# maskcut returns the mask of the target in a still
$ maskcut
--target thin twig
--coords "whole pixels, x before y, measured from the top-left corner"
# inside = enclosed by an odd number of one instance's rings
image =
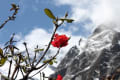
[[[39,66],[38,68],[35,68],[35,70],[37,70],[40,69],[41,67],[42,69],[33,75],[31,76],[32,78],[34,76],[41,72],[42,70],[45,69],[50,61],[51,61],[56,58],[55,57],[59,54],[60,48],[58,49],[57,53],[48,62],[43,64],[43,65]],[[42,68],[43,66],[44,68]],[[45,67],[44,66],[45,66]]]
[[[19,70],[18,68],[16,75],[14,79],[16,79],[18,75],[19,71]]]
[[[0,29],[2,29],[6,23],[7,24],[9,21],[14,20],[15,20],[16,17],[15,16],[17,13],[19,9],[19,6],[17,6],[18,8],[14,10],[14,12],[11,17],[10,15],[7,20],[6,20],[0,25]]]
[[[20,66],[20,70],[23,77],[24,77],[24,74],[21,67]]]
[[[54,59],[55,59],[58,54],[59,54],[60,48],[59,48],[57,52],[48,62],[43,64],[40,66],[36,68],[36,70],[41,68],[47,64]]]
[[[33,77],[39,73],[43,70],[49,65],[47,63],[43,68],[33,75],[30,77]]]
[[[40,80],[42,80],[41,71],[40,73]]]
[[[36,59],[36,51],[34,57],[32,64],[33,67],[34,65],[34,63]]]
[[[28,60],[31,67],[31,65],[30,58],[27,46],[27,45],[24,41],[23,45],[24,44],[26,51],[28,58]]]
[[[45,79],[45,74],[46,73],[42,72],[43,76],[43,80],[45,80],[44,77]]]
[[[12,75],[11,80],[14,80],[14,76],[18,68],[18,66],[16,66],[14,70]]]
[[[10,63],[8,75],[8,79],[10,77],[11,71],[12,60],[11,59]]]
[[[21,56],[19,56],[19,59],[18,64],[16,60],[16,66],[14,70],[12,75],[11,80],[13,80],[15,75],[16,71],[19,69],[20,65]]]

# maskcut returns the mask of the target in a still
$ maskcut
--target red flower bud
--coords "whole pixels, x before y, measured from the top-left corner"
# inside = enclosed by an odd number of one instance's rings
[[[59,74],[58,73],[57,78],[56,80],[62,80],[62,76]]]

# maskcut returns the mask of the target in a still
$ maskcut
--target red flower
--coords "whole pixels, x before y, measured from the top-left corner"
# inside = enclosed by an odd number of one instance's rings
[[[55,33],[54,38],[51,44],[55,47],[58,47],[56,48],[67,46],[68,44],[69,37],[68,37],[65,35],[60,35],[56,34]]]
[[[56,80],[62,80],[62,76],[59,74],[58,73],[57,78]]]

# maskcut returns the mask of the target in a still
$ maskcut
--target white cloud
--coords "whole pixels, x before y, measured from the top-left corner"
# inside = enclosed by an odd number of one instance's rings
[[[92,23],[90,25],[94,26],[95,27],[101,24],[111,23],[111,22],[118,25],[119,26],[120,26],[120,22],[119,24],[120,18],[120,4],[119,6],[120,0],[52,0],[57,3],[55,4],[59,6],[62,5],[66,5],[70,6],[72,17],[72,18],[76,20],[75,22],[77,23],[74,23],[79,25],[79,23],[87,19],[90,19]],[[95,28],[91,27],[88,26],[84,28],[91,30],[91,31]],[[117,28],[119,28],[118,26]]]
[[[47,47],[44,45],[47,45],[50,39],[51,35],[51,33],[50,33],[45,30],[41,28],[36,28],[34,29],[28,34],[24,36],[20,33],[18,34],[16,34],[15,39],[20,41],[18,42],[17,42],[16,46],[20,49],[20,53],[21,51],[25,51],[25,49],[23,45],[23,42],[26,42],[28,46],[29,51],[33,57],[34,53],[32,52],[36,46],[37,45],[39,45],[41,47]],[[80,38],[80,36],[76,36],[72,35],[72,32],[70,31],[66,31],[63,29],[59,30],[56,32],[61,35],[61,34],[65,34],[70,37],[71,35],[71,39],[69,40],[69,44],[65,47],[61,48],[59,55],[58,54],[57,59],[58,63],[53,65],[54,66],[56,67],[59,63],[61,59],[63,59],[65,55],[72,46],[77,45],[78,45],[78,42]],[[8,71],[8,63],[6,63],[0,70],[2,73],[3,71],[3,74],[7,75]],[[54,72],[53,70],[48,67],[42,72],[45,72],[46,76],[48,76]],[[51,56],[52,54],[52,56],[56,53],[58,49],[52,46],[51,47],[50,49],[52,53],[47,55]],[[35,74],[37,71],[35,71],[31,73],[31,75]],[[20,75],[19,73],[18,79],[22,77],[21,73]],[[14,64],[12,67],[12,72],[14,68]],[[39,78],[37,74],[35,77],[35,78]]]
[[[50,36],[50,34],[45,31],[46,30],[35,28],[37,29],[35,29],[32,31],[27,35],[20,40],[21,41],[17,43],[17,46],[22,50],[24,50],[24,47],[22,43],[25,42],[27,43],[29,49],[30,48],[35,48],[37,44],[38,45],[42,46],[47,44],[49,40]]]
[[[45,47],[45,45],[47,45],[50,39],[51,35],[51,33],[50,33],[45,30],[41,28],[37,28],[33,30],[27,35],[20,40],[21,41],[17,43],[16,46],[22,51],[26,50],[24,49],[24,45],[21,43],[26,42],[27,44],[29,49],[33,50],[36,46],[37,45],[39,45],[41,47]],[[63,51],[61,52],[67,53],[68,50],[73,46],[77,44],[78,44],[78,42],[80,38],[80,36],[76,36],[72,35],[72,31],[68,30],[69,31],[66,31],[64,29],[58,30],[57,33],[60,34],[65,34],[70,37],[72,38],[69,40],[69,45],[65,47],[64,46],[61,50]],[[52,52],[56,52],[57,48],[55,48],[51,46],[51,48]]]
[[[69,31],[71,32],[75,32],[79,30],[79,27],[75,26],[69,26]]]
[[[72,14],[71,18],[75,19],[75,22],[80,23],[78,22],[84,21],[87,17],[88,19],[88,14],[87,10],[83,9],[81,9],[76,7],[72,9]]]
[[[15,45],[21,50],[19,51],[24,51],[25,50],[23,44],[21,44],[25,41],[28,45],[28,49],[30,49],[30,51],[34,51],[33,50],[36,46],[37,44],[42,47],[46,47],[43,45],[47,45],[50,39],[51,35],[51,33],[50,33],[45,30],[41,28],[36,28],[34,29],[28,34],[21,38],[20,42],[19,42]],[[70,38],[68,46],[62,48],[60,52],[60,53],[57,58],[58,64],[54,64],[54,66],[57,66],[62,58],[64,57],[62,56],[66,56],[65,55],[72,46],[77,45],[78,45],[78,42],[80,38],[80,36],[76,36],[72,35],[72,32],[70,31],[66,31],[63,29],[59,30],[56,32],[59,34],[65,34],[70,37],[71,35],[71,40]],[[55,54],[57,52],[57,48],[56,48],[52,46],[51,47],[50,49],[52,53],[50,54],[49,55],[49,56]],[[46,68],[45,70],[45,73],[47,75],[51,74],[50,73],[51,72],[52,73],[54,72],[50,70],[52,69]],[[47,70],[51,71],[49,73],[48,72],[49,71],[46,71]],[[34,55],[32,52],[31,55]]]

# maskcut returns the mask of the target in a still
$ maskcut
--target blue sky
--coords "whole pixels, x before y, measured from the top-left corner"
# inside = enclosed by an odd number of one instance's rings
[[[65,16],[64,15],[67,10],[69,12],[69,16],[70,18],[72,13],[71,10],[70,5],[59,5],[53,0],[2,0],[0,3],[0,23],[2,23],[5,19],[13,13],[8,10],[11,8],[11,4],[14,3],[18,4],[20,7],[20,9],[16,17],[18,17],[14,20],[16,21],[11,21],[7,23],[3,29],[1,29],[0,34],[1,39],[0,40],[0,44],[7,41],[8,39],[9,41],[10,36],[12,33],[21,34],[23,37],[28,34],[35,28],[41,28],[46,30],[47,31],[53,30],[52,29],[53,27],[52,20],[47,17],[44,12],[44,9],[47,8],[51,9],[54,14],[59,17]],[[78,31],[77,29],[75,33],[73,30],[72,34],[75,35],[81,35],[86,37],[86,36],[90,33],[86,31],[83,26],[86,24],[92,22],[89,19],[85,21],[79,23],[79,25],[77,24],[66,24],[64,28],[63,27],[60,29],[63,29],[67,31],[69,30],[69,26],[74,26],[72,27],[76,26],[80,28],[79,29]]]
[[[54,27],[52,23],[52,20],[45,15],[44,10],[45,8],[49,8],[54,14],[55,15],[59,17],[63,17],[67,10],[69,12],[69,16],[67,17],[71,18],[72,14],[70,5],[62,5],[56,4],[58,3],[53,0],[17,0],[2,0],[0,3],[0,23],[1,23],[8,18],[8,16],[12,15],[12,12],[10,12],[11,4],[14,3],[19,5],[20,7],[20,9],[16,17],[15,21],[10,21],[0,30],[0,47],[2,47],[1,45],[2,45],[9,40],[11,35],[14,33],[16,33],[15,39],[18,41],[16,44],[17,47],[20,48],[21,51],[23,51],[25,50],[23,44],[22,44],[24,41],[28,43],[28,47],[31,51],[32,50],[36,47],[37,44],[41,46],[42,45],[47,45],[48,42],[50,38],[51,34],[52,31]],[[91,21],[87,20],[89,21],[81,22],[76,24],[74,23],[70,24],[66,24],[66,22],[63,26],[62,25],[56,33],[65,34],[72,37],[72,38],[69,43],[69,46],[68,46],[61,50],[62,56],[61,54],[58,58],[58,60],[61,60],[65,54],[63,53],[67,53],[67,52],[73,45],[77,44],[81,36],[87,36],[84,28],[82,27],[81,26],[85,25],[85,23],[89,23]],[[52,53],[56,53],[57,49],[52,47],[51,49]],[[4,67],[0,69],[3,71],[5,70],[5,65]],[[80,27],[82,28],[80,29],[79,29]],[[33,55],[35,54],[30,54]],[[51,69],[50,71],[52,72]]]
[[[44,9],[47,8],[51,9],[54,14],[59,17],[63,17],[67,10],[69,12],[69,16],[68,17],[73,19],[75,20],[72,24],[68,24],[62,25],[65,27],[61,27],[59,30],[59,31],[68,32],[72,35],[70,36],[77,36],[88,37],[97,25],[112,21],[116,21],[115,22],[119,21],[119,12],[120,14],[119,8],[120,10],[119,3],[120,3],[119,0],[80,0],[41,0],[1,0],[0,5],[0,24],[5,20],[13,13],[8,10],[11,8],[11,4],[14,3],[19,5],[20,7],[20,9],[16,17],[17,17],[15,21],[11,21],[6,24],[4,28],[0,30],[0,35],[1,39],[0,40],[0,45],[8,40],[9,40],[10,36],[12,33],[16,33],[19,37],[23,37],[23,38],[31,32],[36,28],[40,28],[50,33],[52,31],[53,27],[52,20],[47,17],[44,12]]]

